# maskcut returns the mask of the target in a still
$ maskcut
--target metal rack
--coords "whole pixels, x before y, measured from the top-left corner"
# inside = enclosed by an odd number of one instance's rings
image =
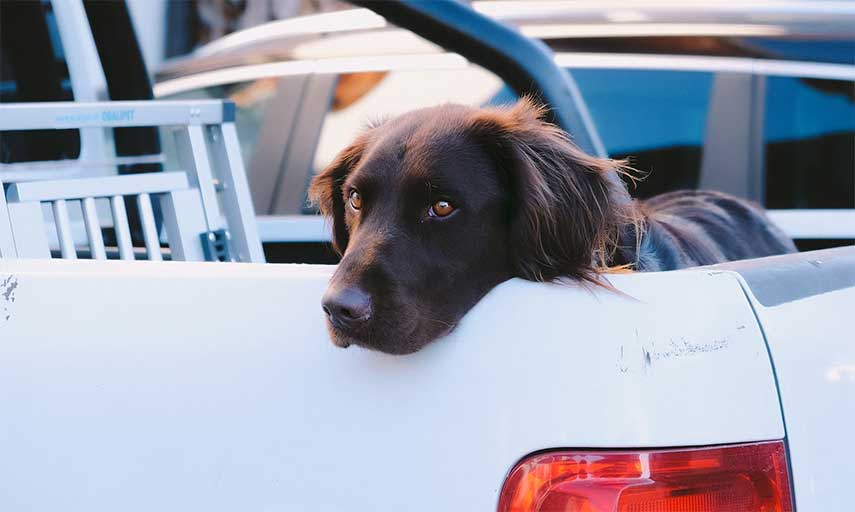
[[[62,259],[76,259],[79,253],[87,253],[92,259],[108,259],[101,228],[110,226],[115,232],[117,254],[120,259],[162,260],[165,252],[172,260],[265,262],[234,124],[234,106],[232,102],[213,101],[143,101],[79,103],[53,102],[0,105],[0,131],[83,128],[141,127],[145,126],[172,127],[181,171],[118,176],[88,176],[58,179],[40,179],[38,170],[28,173],[16,173],[14,181],[0,182],[0,258],[51,258],[49,235],[53,229],[59,247],[58,254]],[[132,197],[139,214],[145,246],[144,254],[135,252],[132,247],[125,200]],[[87,247],[75,243],[68,209],[79,205],[86,233]],[[158,205],[163,215],[162,231],[157,228],[152,205]],[[96,202],[109,202],[108,219],[99,216]],[[42,213],[47,206],[53,211],[52,220]]]

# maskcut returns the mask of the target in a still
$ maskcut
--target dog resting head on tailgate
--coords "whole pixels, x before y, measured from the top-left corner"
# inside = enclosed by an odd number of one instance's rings
[[[344,348],[353,344],[393,354],[411,353],[452,330],[461,318],[494,286],[512,277],[548,282],[560,277],[599,283],[598,274],[610,266],[631,266],[637,270],[663,270],[791,251],[794,244],[775,228],[755,205],[717,192],[684,191],[660,195],[643,202],[631,200],[618,174],[624,170],[622,162],[588,156],[571,142],[565,132],[543,120],[544,110],[525,98],[512,107],[477,109],[454,104],[416,110],[367,129],[312,181],[309,196],[332,221],[333,244],[343,256],[322,301],[333,343]]]
[[[514,276],[543,282],[562,276],[590,279],[604,262],[625,214],[626,193],[621,184],[608,178],[616,163],[588,156],[575,147],[561,130],[541,120],[542,110],[525,99],[512,108],[475,109],[454,104],[414,111],[367,129],[312,181],[310,197],[332,221],[333,243],[343,256],[322,302],[333,341],[339,346],[358,345],[394,354],[411,353],[451,330],[464,314],[494,286]]]

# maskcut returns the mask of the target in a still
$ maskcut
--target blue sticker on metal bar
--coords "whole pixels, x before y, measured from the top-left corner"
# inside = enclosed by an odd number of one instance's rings
[[[225,100],[223,102],[223,112],[222,116],[223,118],[223,122],[235,122],[235,104],[233,101]]]

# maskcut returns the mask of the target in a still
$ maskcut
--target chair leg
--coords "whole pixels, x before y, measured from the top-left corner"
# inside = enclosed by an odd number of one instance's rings
[[[19,203],[14,202],[6,204],[8,211],[18,258],[27,259],[51,259],[50,247],[47,236],[42,209],[40,202],[25,202]]]
[[[265,263],[264,254],[258,233],[252,200],[239,149],[238,137],[233,123],[226,123],[209,127],[211,136],[215,138],[211,146],[214,154],[212,161],[216,177],[222,185],[221,196],[231,238],[231,245],[235,252],[236,260],[242,262]]]
[[[15,258],[17,254],[14,241],[11,222],[9,216],[3,183],[0,181],[0,259],[8,259]]]
[[[172,261],[204,261],[205,258],[200,240],[200,235],[208,230],[202,209],[198,191],[194,189],[186,189],[163,194],[160,200],[164,225],[172,255]]]

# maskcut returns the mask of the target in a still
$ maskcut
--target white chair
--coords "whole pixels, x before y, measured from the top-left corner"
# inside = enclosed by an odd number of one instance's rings
[[[155,223],[152,201],[159,203],[163,216],[163,225],[171,259],[201,261],[206,259],[199,235],[207,230],[198,190],[189,187],[186,173],[170,172],[135,175],[24,182],[10,185],[6,194],[9,223],[17,258],[51,258],[51,251],[48,236],[51,226],[46,226],[43,205],[47,205],[53,212],[53,223],[62,259],[76,259],[78,255],[69,215],[69,207],[80,205],[90,257],[94,259],[108,259],[102,234],[102,227],[112,227],[115,232],[118,257],[125,260],[135,260],[128,220],[125,198],[132,197],[138,209],[145,243],[144,259],[162,261],[161,241]],[[109,204],[111,222],[106,226],[102,225],[96,207],[98,199]]]
[[[234,125],[234,106],[229,101],[132,101],[128,102],[0,104],[0,130],[18,130],[152,126],[172,126],[181,171],[117,176],[95,176],[58,179],[39,179],[39,173],[14,172],[15,181],[7,181],[0,198],[0,258],[51,258],[76,259],[84,249],[93,259],[105,259],[114,252],[122,259],[146,259],[158,261],[167,253],[172,260],[264,262],[264,258]],[[125,200],[129,196],[138,210],[145,244],[145,253],[136,254],[132,245]],[[87,248],[76,244],[68,207],[77,208],[81,209]],[[163,214],[163,230],[169,251],[162,251],[162,237],[155,224],[153,204],[158,204]],[[106,226],[115,230],[116,250],[107,251],[101,231]],[[96,206],[98,202],[110,204],[106,222]],[[54,232],[58,249],[52,252],[50,236]],[[49,207],[53,216],[43,214]]]

